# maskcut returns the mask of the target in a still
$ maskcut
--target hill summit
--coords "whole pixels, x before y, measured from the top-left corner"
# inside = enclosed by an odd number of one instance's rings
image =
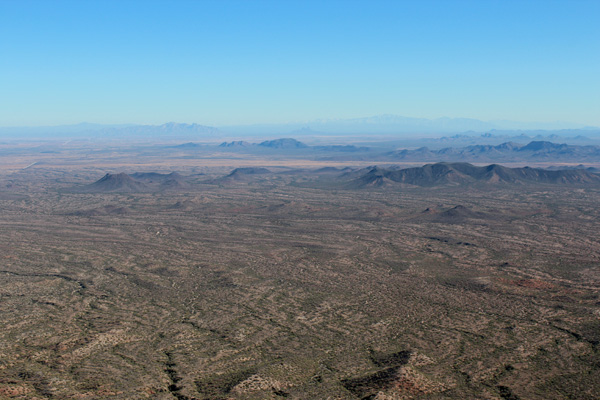
[[[102,192],[113,192],[130,193],[143,191],[147,189],[146,185],[133,179],[128,175],[124,173],[113,174],[107,173],[106,175],[97,181],[83,188],[83,192],[97,193]]]

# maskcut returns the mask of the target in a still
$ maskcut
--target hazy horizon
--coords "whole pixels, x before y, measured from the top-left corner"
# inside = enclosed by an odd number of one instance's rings
[[[600,126],[600,80],[596,77],[600,66],[600,28],[596,22],[600,9],[598,1],[534,1],[520,2],[483,2],[455,1],[391,2],[335,1],[187,2],[135,1],[113,2],[89,1],[25,1],[0,3],[0,34],[11,39],[0,45],[5,63],[0,64],[0,127],[69,125],[79,123],[160,125],[169,121],[216,126],[299,123],[321,120],[361,118],[388,114],[419,118],[470,118],[485,121],[535,121],[545,124],[560,120],[587,126]]]
[[[60,124],[14,125],[0,125],[0,128],[35,128],[58,127],[95,126],[117,127],[134,126],[159,126],[171,124],[194,125],[199,125],[218,128],[236,127],[268,126],[273,125],[306,125],[306,128],[310,128],[310,124],[354,121],[363,120],[371,120],[379,118],[384,119],[400,118],[410,120],[425,120],[430,121],[459,120],[474,121],[492,124],[498,124],[515,125],[515,127],[504,129],[538,129],[542,130],[563,129],[575,129],[598,128],[598,126],[589,125],[576,121],[551,120],[547,121],[518,120],[498,119],[484,120],[467,116],[439,116],[430,118],[418,116],[413,116],[394,114],[374,114],[376,115],[361,116],[350,118],[338,118],[334,117],[309,120],[292,120],[280,122],[264,121],[260,121],[252,123],[226,124],[209,124],[202,121],[190,120],[181,121],[169,120],[160,121],[155,123],[149,123],[133,121],[118,123],[105,123],[92,120]],[[527,127],[519,128],[518,125],[527,125]],[[556,125],[556,128],[547,128],[551,125]],[[539,128],[534,127],[539,124]]]
[[[280,399],[598,399],[600,383],[600,0],[0,0],[0,207],[0,399],[109,399],[113,400]]]

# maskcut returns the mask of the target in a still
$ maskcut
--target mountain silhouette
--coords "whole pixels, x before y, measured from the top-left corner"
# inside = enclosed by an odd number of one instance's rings
[[[112,174],[108,173],[106,175],[97,181],[82,188],[80,191],[88,193],[107,193],[111,192],[130,193],[147,191],[148,187],[144,183],[137,181],[125,173]]]
[[[434,164],[428,164],[421,167],[401,169],[387,169],[379,167],[370,167],[362,171],[361,175],[347,183],[345,187],[352,188],[377,187],[393,185],[404,185],[428,187],[433,186],[453,186],[477,183],[496,184],[526,184],[531,183],[554,184],[600,184],[600,176],[582,169],[560,170],[550,170],[526,167],[522,168],[510,168],[495,164],[480,167],[467,163],[438,163]]]

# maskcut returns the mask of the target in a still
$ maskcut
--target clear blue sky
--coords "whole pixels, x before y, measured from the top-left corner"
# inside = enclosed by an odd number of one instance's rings
[[[24,126],[68,124],[81,122],[158,124],[170,121],[219,125],[308,121],[321,118],[347,118],[386,114],[431,118],[444,116],[525,121],[568,121],[600,126],[600,0],[360,1],[291,1],[151,1],[103,0],[53,1],[0,0],[0,126]]]

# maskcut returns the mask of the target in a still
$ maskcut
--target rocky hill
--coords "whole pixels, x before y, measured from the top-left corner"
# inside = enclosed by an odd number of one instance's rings
[[[400,169],[387,169],[375,166],[359,171],[359,176],[347,182],[345,187],[352,188],[379,187],[393,185],[422,186],[422,187],[460,185],[477,183],[494,184],[527,184],[531,183],[550,184],[600,184],[600,176],[582,169],[562,170],[551,170],[525,167],[521,168],[510,168],[495,164],[479,167],[466,163],[436,163],[414,168]]]
[[[125,173],[112,174],[108,173],[106,175],[97,181],[82,188],[77,191],[88,193],[107,193],[111,192],[126,193],[133,193],[146,191],[148,188],[144,183],[137,181]]]

